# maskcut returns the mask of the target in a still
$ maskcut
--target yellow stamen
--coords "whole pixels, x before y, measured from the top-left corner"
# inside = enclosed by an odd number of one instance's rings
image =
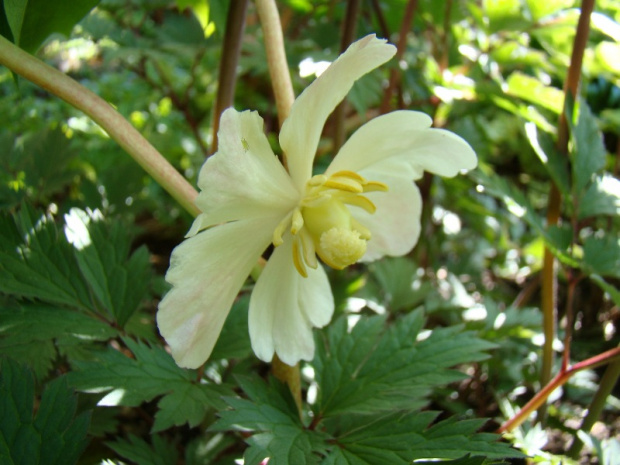
[[[381,182],[377,181],[368,181],[364,183],[363,184],[363,193],[381,191],[382,192],[386,192],[389,190],[387,185]]]
[[[299,242],[298,238],[293,240],[292,248],[293,262],[295,267],[302,277],[306,278],[308,276],[306,268],[301,255],[298,242]]]
[[[353,205],[359,207],[372,214],[376,211],[376,207],[373,202],[366,197],[361,195],[352,195],[348,193],[342,193],[338,198],[344,203],[349,205]]]
[[[292,215],[292,221],[291,232],[294,236],[295,235],[301,230],[304,224],[304,220],[300,210],[299,208],[295,208]]]

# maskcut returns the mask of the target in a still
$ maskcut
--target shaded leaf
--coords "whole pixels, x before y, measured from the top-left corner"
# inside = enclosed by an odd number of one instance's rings
[[[178,458],[178,454],[175,445],[167,441],[158,435],[151,435],[152,445],[134,435],[130,434],[128,440],[120,439],[114,442],[108,442],[105,444],[122,457],[129,460],[138,465],[176,465]]]
[[[0,460],[2,464],[28,464],[70,465],[76,463],[88,442],[86,436],[90,419],[90,412],[84,412],[75,417],[77,401],[72,391],[68,389],[65,377],[58,378],[46,386],[34,416],[34,381],[29,371],[11,360],[4,359],[0,375]]]
[[[116,350],[111,349],[97,354],[95,361],[75,361],[76,370],[68,375],[70,384],[80,390],[106,392],[111,392],[100,402],[104,405],[116,405],[135,406],[159,396],[163,396],[159,402],[153,431],[159,431],[173,426],[187,423],[191,426],[198,425],[210,408],[221,408],[226,406],[220,397],[231,393],[227,387],[219,385],[197,383],[195,371],[178,367],[170,355],[162,347],[153,347],[127,338],[123,340],[136,358],[131,358]]]
[[[317,411],[324,417],[340,414],[383,412],[395,409],[411,409],[420,407],[426,403],[425,397],[433,386],[443,385],[464,378],[463,373],[449,369],[461,363],[483,360],[489,356],[483,352],[494,347],[491,343],[478,339],[471,332],[462,332],[460,327],[435,329],[427,339],[416,341],[424,322],[422,311],[414,311],[386,329],[384,317],[361,318],[349,334],[346,319],[342,318],[331,325],[317,341],[317,350],[313,364],[319,389]]]
[[[596,177],[579,200],[579,209],[578,218],[582,219],[599,215],[604,215],[615,216],[620,214],[620,180],[607,175],[606,176]]]
[[[598,127],[597,120],[586,103],[582,101],[580,105],[578,121],[576,126],[572,126],[572,135],[574,142],[574,148],[572,152],[573,174],[573,180],[575,191],[578,194],[584,190],[589,182],[593,180],[595,175],[605,167],[606,155],[606,150],[603,143],[602,135]]]

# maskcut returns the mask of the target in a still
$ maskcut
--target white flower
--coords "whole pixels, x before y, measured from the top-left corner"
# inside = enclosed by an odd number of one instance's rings
[[[330,321],[334,308],[333,298],[327,276],[317,257],[334,268],[343,268],[358,261],[370,261],[386,255],[398,256],[408,253],[417,241],[420,231],[421,197],[413,181],[420,178],[425,170],[443,176],[455,176],[460,170],[475,168],[477,161],[473,151],[465,141],[448,131],[430,128],[431,120],[426,114],[410,111],[398,111],[375,118],[358,129],[345,144],[324,173],[312,177],[312,166],[324,123],[328,116],[360,77],[389,60],[395,54],[395,47],[371,35],[354,43],[297,98],[280,132],[279,141],[288,163],[288,172],[275,156],[263,131],[263,121],[256,112],[227,110],[222,115],[219,134],[219,152],[206,161],[200,172],[198,184],[201,191],[196,202],[203,213],[194,222],[186,240],[174,250],[166,279],[173,287],[159,304],[158,325],[178,364],[185,367],[198,367],[209,357],[231,307],[249,273],[270,244],[276,246],[252,292],[249,310],[249,330],[253,350],[260,359],[270,362],[275,352],[284,363],[294,365],[300,360],[311,360],[314,354],[313,327],[322,327]]]

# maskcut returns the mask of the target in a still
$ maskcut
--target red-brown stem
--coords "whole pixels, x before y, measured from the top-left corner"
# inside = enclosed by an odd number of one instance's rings
[[[418,0],[409,0],[407,4],[401,25],[395,58],[398,65],[402,58],[406,49],[408,33],[411,29],[415,12],[418,4]],[[401,72],[399,67],[393,67],[390,72],[389,84],[384,94],[379,113],[384,114],[390,110],[390,103],[395,90],[399,86],[401,77]]]
[[[573,105],[576,98],[580,79],[583,57],[588,39],[590,18],[594,5],[594,0],[583,0],[572,52],[571,60],[564,88],[565,95],[564,108],[559,120],[557,147],[560,153],[568,154],[569,131],[566,116],[567,105]],[[541,307],[543,315],[543,328],[545,338],[543,348],[541,374],[541,385],[546,385],[551,377],[553,362],[553,350],[552,346],[556,330],[556,311],[557,307],[556,290],[557,283],[556,262],[555,258],[550,250],[546,247],[543,261],[541,298]],[[551,186],[548,203],[547,216],[547,227],[556,225],[560,218],[562,198],[557,186],[551,180]],[[539,415],[544,417],[544,406]]]
[[[245,26],[245,22],[248,0],[231,0],[228,13],[224,41],[220,63],[218,86],[216,101],[214,108],[211,153],[216,153],[218,145],[218,134],[221,113],[227,108],[233,105],[237,74],[237,68]]]
[[[512,418],[501,425],[497,432],[500,433],[509,432],[523,423],[533,411],[539,408],[546,400],[553,391],[567,382],[571,376],[580,371],[586,369],[592,369],[611,362],[620,358],[620,348],[614,348],[595,356],[570,366],[566,370],[562,370],[540,391]]]

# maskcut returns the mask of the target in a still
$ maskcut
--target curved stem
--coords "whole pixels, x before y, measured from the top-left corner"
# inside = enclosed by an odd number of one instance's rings
[[[64,100],[90,117],[100,126],[126,151],[167,191],[192,215],[198,215],[200,211],[193,202],[198,193],[186,180],[123,116],[104,100],[68,76],[17,47],[0,35],[0,63],[21,76]]]

